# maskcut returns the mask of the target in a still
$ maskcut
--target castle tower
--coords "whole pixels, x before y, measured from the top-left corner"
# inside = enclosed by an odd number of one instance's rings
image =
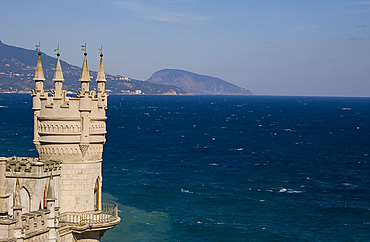
[[[59,203],[61,213],[68,211],[71,212],[76,212],[101,209],[101,191],[102,177],[101,167],[103,147],[105,140],[106,126],[105,122],[106,118],[106,107],[107,93],[105,90],[105,78],[102,59],[100,63],[99,72],[97,80],[98,84],[98,93],[89,90],[90,76],[87,61],[87,54],[85,50],[82,69],[79,81],[81,82],[81,89],[77,93],[77,97],[66,97],[66,91],[62,89],[63,76],[58,53],[58,57],[53,80],[55,85],[52,96],[42,95],[43,91],[39,84],[44,80],[40,73],[41,71],[37,69],[35,77],[34,104],[35,120],[35,137],[34,141],[41,161],[61,161],[60,196],[57,200]],[[38,65],[42,71],[41,60],[39,56]]]
[[[57,59],[53,79],[54,87],[51,91],[51,95],[43,88],[45,79],[41,59],[40,45],[37,45],[38,57],[34,80],[35,88],[32,93],[34,116],[34,136],[33,141],[38,153],[38,157],[0,157],[0,241],[69,241],[98,242],[107,230],[115,227],[120,221],[118,214],[118,205],[114,203],[102,203],[102,154],[105,141],[106,127],[107,92],[105,88],[105,78],[102,55],[100,57],[100,63],[97,81],[98,91],[89,89],[90,77],[87,62],[86,46],[84,46],[84,58],[80,79],[81,87],[76,96],[67,96],[67,91],[62,89],[64,80],[58,47]]]

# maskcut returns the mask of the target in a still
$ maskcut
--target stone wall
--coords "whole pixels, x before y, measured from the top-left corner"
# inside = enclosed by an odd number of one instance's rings
[[[51,173],[53,177],[54,191],[57,200],[55,205],[59,207],[60,189],[61,162],[47,161],[41,161],[37,158],[25,157],[10,157],[6,159],[6,194],[10,195],[5,200],[5,206],[7,209],[9,214],[12,215],[13,198],[13,194],[15,190],[16,180],[19,179],[21,190],[20,190],[22,206],[23,207],[22,212],[26,213],[44,208],[46,201],[44,203],[44,197],[46,196],[47,186],[49,182]]]
[[[96,185],[96,180],[99,179],[99,196],[98,200],[101,204],[101,186],[102,182],[101,175],[101,164],[100,160],[95,162],[65,163],[62,164],[62,171],[60,185],[61,195],[60,197],[61,213],[68,211],[73,212],[90,211],[94,210],[94,189]]]

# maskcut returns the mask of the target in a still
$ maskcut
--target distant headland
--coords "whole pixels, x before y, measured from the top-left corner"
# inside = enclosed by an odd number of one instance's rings
[[[144,94],[151,95],[252,95],[251,91],[240,87],[218,78],[204,75],[200,75],[186,71],[171,69],[166,69],[155,72],[147,81],[138,80],[120,75],[106,74],[107,83],[106,85],[111,94],[128,94],[140,95]],[[35,70],[35,63],[34,57],[37,50],[30,50],[5,44],[0,41],[0,93],[30,93],[34,85],[33,78]],[[64,85],[67,90],[76,90],[81,71],[81,67],[71,65],[64,61],[60,61],[64,71],[64,76],[65,80]],[[53,89],[51,80],[53,76],[56,58],[43,54],[43,58],[45,78],[50,81],[45,81],[45,89]],[[97,74],[97,71],[90,71],[90,75],[95,79]],[[96,88],[93,84],[91,88]]]
[[[184,90],[187,94],[202,95],[252,95],[251,91],[237,86],[226,81],[222,80],[218,78],[209,76],[196,74],[188,71],[183,70],[171,69],[165,69],[156,72],[146,81],[152,83],[175,86]]]

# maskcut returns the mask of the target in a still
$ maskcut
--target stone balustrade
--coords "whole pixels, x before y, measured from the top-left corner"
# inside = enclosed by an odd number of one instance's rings
[[[119,222],[118,211],[118,205],[115,203],[102,203],[102,210],[96,211],[73,212],[65,212],[60,214],[59,225],[60,227],[67,226],[77,227],[80,226],[89,225],[89,226],[101,224],[114,222],[115,221]]]

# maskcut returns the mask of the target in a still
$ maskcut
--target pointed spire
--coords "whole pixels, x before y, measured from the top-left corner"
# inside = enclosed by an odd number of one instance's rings
[[[38,55],[39,55],[36,69],[34,79],[32,79],[36,81],[37,80],[43,81],[47,80],[45,79],[42,65],[41,58],[41,52],[39,52]]]
[[[90,82],[91,81],[90,78],[87,62],[87,55],[86,48],[86,44],[81,46],[83,51],[84,51],[84,56],[85,56],[84,58],[83,65],[79,81],[83,82],[83,81],[87,82],[86,81]]]
[[[57,61],[54,74],[53,81],[64,81],[63,74],[59,58],[59,53],[58,56]]]
[[[63,74],[60,62],[60,57],[59,48],[59,44],[58,47],[56,50],[54,50],[57,54],[56,53],[57,57],[57,61],[54,74],[53,79],[53,81],[64,81]]]
[[[89,82],[91,81],[90,78],[87,62],[87,60],[86,55],[83,62],[83,65],[79,81],[89,81]]]
[[[100,63],[98,72],[96,81],[99,82],[99,81],[102,82],[106,82],[105,73],[104,74],[103,58],[103,54],[100,54],[101,58],[100,59]]]
[[[46,200],[56,200],[55,196],[54,198],[53,185],[53,178],[51,173],[50,177],[48,187],[47,193]]]
[[[19,180],[17,176],[15,191],[14,195],[13,208],[17,209],[21,209],[22,207],[20,192],[20,189],[21,191]]]

